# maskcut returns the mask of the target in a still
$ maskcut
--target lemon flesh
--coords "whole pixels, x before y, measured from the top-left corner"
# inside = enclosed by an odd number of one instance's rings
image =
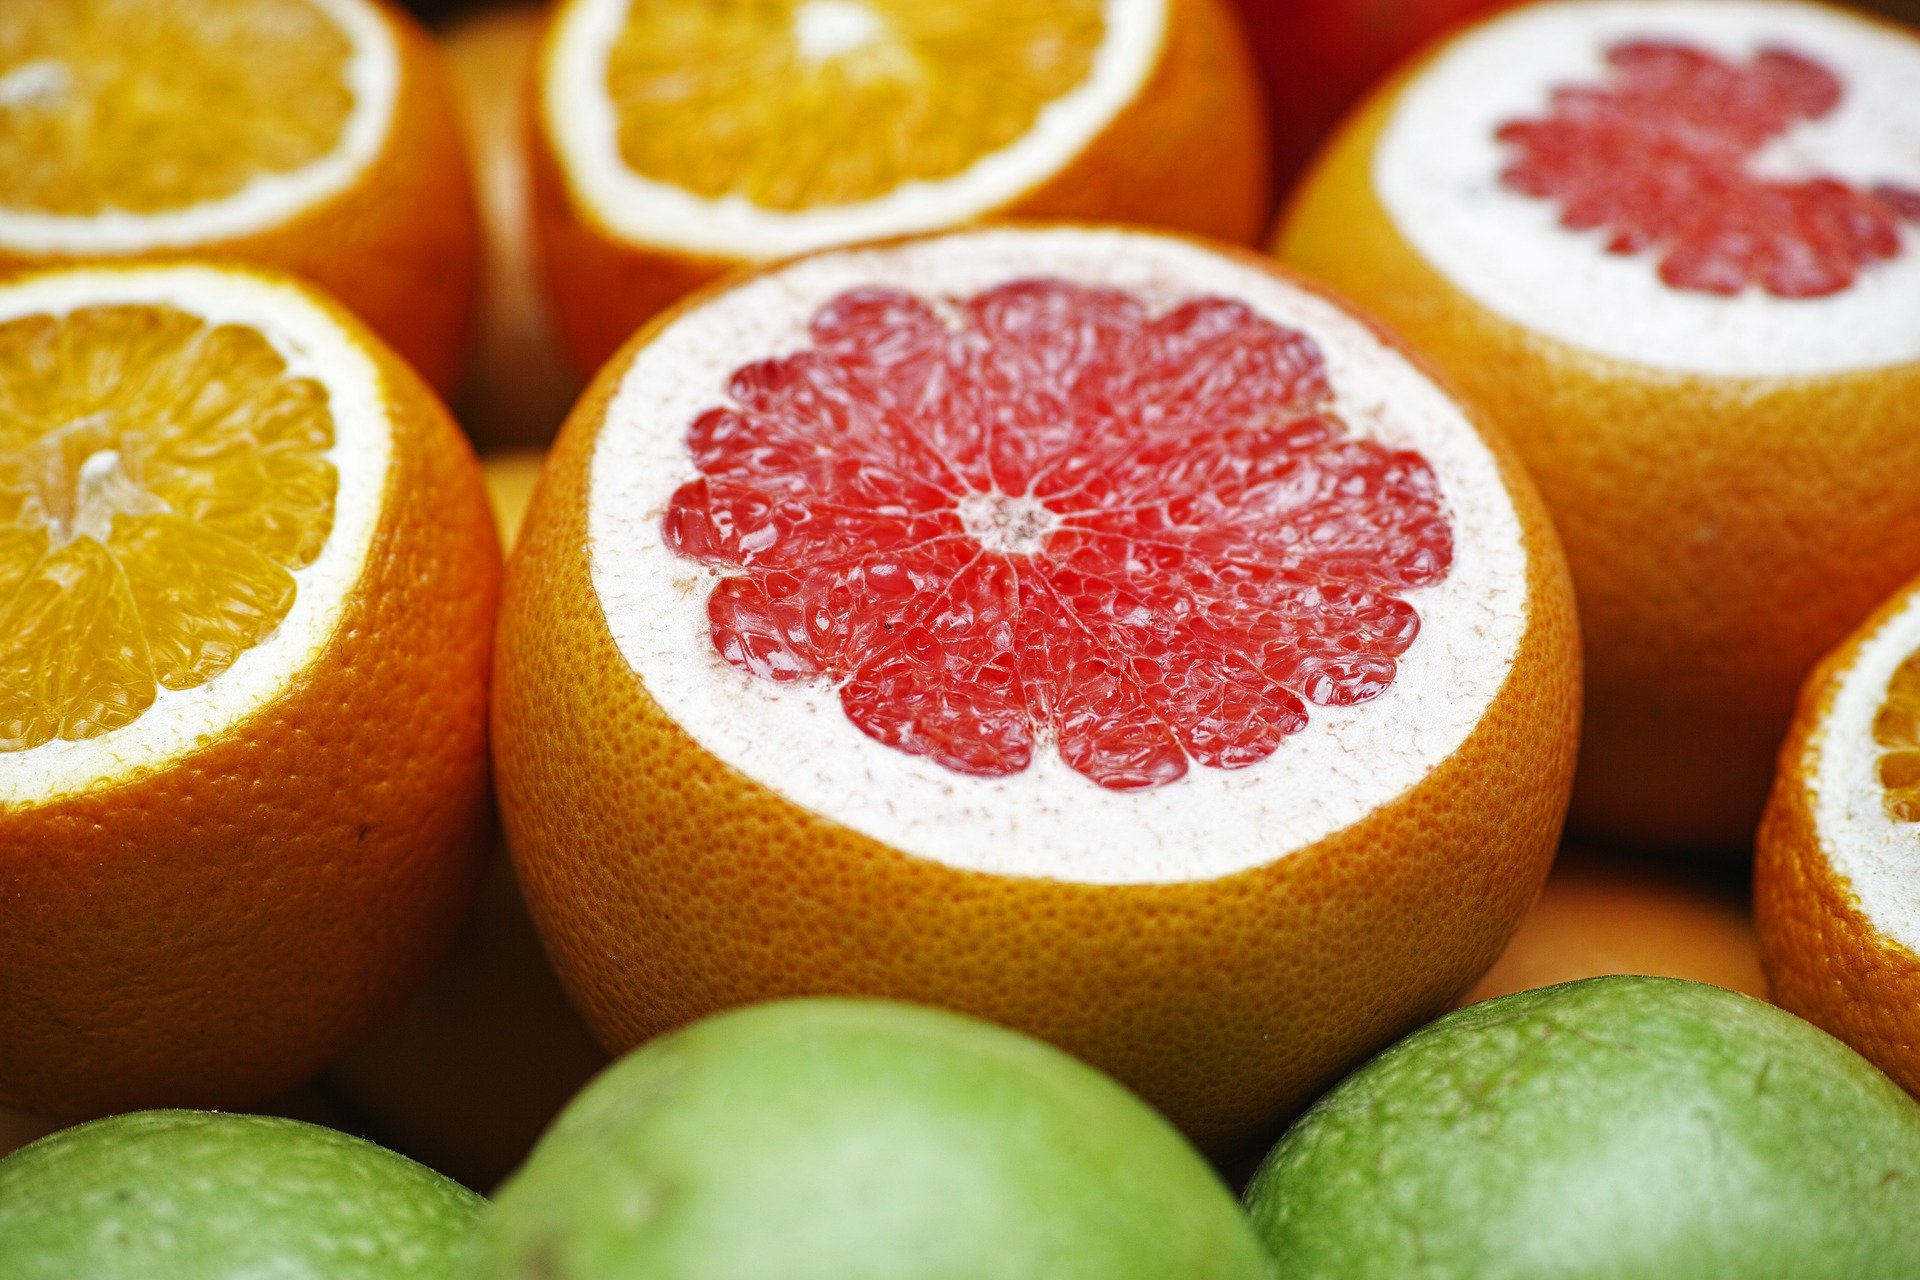
[[[164,690],[187,691],[217,677],[280,626],[297,597],[296,573],[317,559],[331,531],[339,476],[329,458],[335,430],[324,387],[297,375],[262,334],[246,326],[213,323],[165,305],[83,307],[61,316],[32,314],[0,323],[0,752],[28,750],[54,739],[90,739],[135,721]]]

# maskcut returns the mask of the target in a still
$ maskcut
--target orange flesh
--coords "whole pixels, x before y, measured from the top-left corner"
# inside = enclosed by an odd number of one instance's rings
[[[218,325],[162,305],[82,308],[59,318],[39,313],[0,323],[0,752],[30,749],[54,739],[89,739],[131,723],[165,690],[189,690],[217,676],[273,632],[294,604],[296,572],[314,562],[331,531],[338,474],[324,455],[334,444],[326,391],[313,379],[289,376],[284,360],[258,331],[234,325]]]
[[[634,172],[708,197],[740,196],[759,206],[786,211],[874,199],[909,181],[947,179],[1027,133],[1044,107],[1085,81],[1105,33],[1100,0],[1058,0],[1045,6],[1005,0],[986,8],[972,0],[635,0],[609,59],[607,88],[616,109],[621,157]]]
[[[354,51],[345,34],[308,0],[28,0],[0,7],[0,204],[40,214],[87,216],[114,210],[148,214],[231,197],[262,176],[298,171],[336,149],[355,103],[344,76]]]
[[[1879,766],[1880,780],[1885,791],[1884,804],[1889,817],[1901,822],[1920,822],[1920,652],[1908,657],[1891,677],[1885,699],[1874,721],[1874,742],[1883,749]]]

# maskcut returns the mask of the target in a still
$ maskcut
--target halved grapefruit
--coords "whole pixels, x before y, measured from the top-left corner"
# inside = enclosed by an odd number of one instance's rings
[[[1230,1143],[1298,1106],[1357,1058],[1442,1008],[1491,962],[1534,897],[1551,858],[1571,768],[1578,675],[1571,602],[1557,547],[1519,470],[1398,347],[1262,259],[1148,231],[1049,226],[980,230],[805,256],[695,298],[648,327],[604,372],[561,434],[514,554],[497,655],[495,741],[500,802],[529,902],[566,983],[599,1035],[616,1050],[726,1006],[793,993],[865,993],[947,1005],[1039,1034],[1117,1074],[1208,1143]]]
[[[1573,820],[1639,839],[1740,849],[1750,840],[1796,688],[1810,665],[1920,565],[1920,493],[1886,480],[1920,464],[1920,78],[1920,40],[1897,26],[1835,8],[1774,0],[1570,0],[1529,6],[1462,33],[1378,92],[1322,160],[1281,225],[1279,255],[1373,311],[1433,361],[1514,441],[1552,509],[1576,579],[1589,659],[1588,714]]]
[[[1818,667],[1809,680],[1785,746],[1758,842],[1755,881],[1756,912],[1766,970],[1778,1002],[1844,1040],[1914,1093],[1920,1094],[1920,583],[1902,590]]]
[[[1229,0],[937,0],[783,0],[720,7],[703,0],[565,0],[555,6],[537,65],[534,109],[536,214],[548,290],[565,343],[584,370],[594,370],[648,318],[700,283],[732,268],[842,243],[946,228],[1008,213],[1158,224],[1252,243],[1268,215],[1268,168],[1258,76]]]
[[[52,270],[0,280],[0,896],[6,920],[0,977],[0,1103],[62,1118],[149,1105],[244,1106],[299,1082],[398,1007],[453,929],[487,840],[485,700],[499,553],[476,462],[432,394],[400,360],[338,305],[289,278],[240,267],[176,264]]]
[[[385,0],[32,0],[0,6],[0,249],[0,270],[80,259],[227,255],[293,271],[329,288],[443,391],[453,386],[462,354],[473,265],[474,227],[465,161],[438,52],[425,32]]]

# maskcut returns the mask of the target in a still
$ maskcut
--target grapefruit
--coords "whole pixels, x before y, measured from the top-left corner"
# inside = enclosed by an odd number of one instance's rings
[[[227,255],[297,272],[335,293],[442,390],[455,384],[465,338],[474,246],[473,215],[465,161],[438,53],[414,22],[379,0],[33,0],[0,13],[0,270],[82,259]]]
[[[473,169],[481,253],[473,321],[472,358],[453,403],[458,419],[482,450],[543,445],[550,441],[580,391],[579,381],[562,356],[537,282],[531,221],[526,96],[543,15],[539,4],[526,3],[484,9],[453,22],[442,38]]]
[[[1517,9],[1451,39],[1373,96],[1318,165],[1281,226],[1279,254],[1374,312],[1441,368],[1514,442],[1546,496],[1574,569],[1588,654],[1586,734],[1573,820],[1632,839],[1742,849],[1751,837],[1797,686],[1812,663],[1920,563],[1920,497],[1885,479],[1920,461],[1920,109],[1920,40],[1893,25],[1838,9],[1800,3],[1570,0]]]
[[[539,58],[535,89],[535,214],[549,299],[567,347],[582,369],[594,370],[646,320],[693,287],[736,267],[841,243],[939,229],[998,215],[1097,218],[1162,225],[1252,242],[1267,216],[1268,178],[1257,72],[1227,0],[991,0],[961,5],[926,5],[904,0],[788,0],[717,7],[702,0],[565,0],[554,7]]]
[[[446,1275],[485,1202],[442,1176],[366,1142],[315,1125],[273,1117],[159,1110],[118,1116],[62,1131],[0,1160],[0,1273],[12,1280],[212,1280],[216,1278],[325,1276],[328,1280],[438,1280]]]
[[[1915,797],[1920,775],[1920,589],[1910,585],[1886,604],[1811,674],[1784,749],[1757,846],[1755,901],[1765,966],[1778,1001],[1852,1045],[1912,1092],[1920,1093],[1920,902],[1914,855],[1920,847],[1920,806]]]
[[[563,1275],[575,1280],[1049,1280],[1058,1278],[1265,1280],[1271,1266],[1224,1185],[1166,1122],[1113,1082],[1053,1049],[991,1026],[932,1010],[874,1002],[814,1000],[768,1005],[729,1013],[650,1044],[609,1069],[573,1103],[495,1202],[462,1276],[474,1280]]]
[[[1815,1028],[1769,1005],[1708,985],[1653,978],[1610,977],[1506,996],[1458,1011],[1397,1045],[1346,1080],[1287,1132],[1249,1187],[1245,1201],[1282,1274],[1384,1280],[1415,1276],[1470,1276],[1485,1280],[1710,1280],[1893,1280],[1910,1275],[1920,1251],[1920,1108],[1862,1058]]]
[[[0,984],[0,1103],[65,1118],[155,1104],[246,1105],[298,1083],[398,1008],[452,934],[488,837],[485,703],[499,554],[476,463],[432,393],[368,330],[312,288],[247,267],[174,264],[55,270],[0,280],[0,900],[7,904]]]
[[[1466,1003],[1585,978],[1609,975],[1663,976],[1709,983],[1763,999],[1768,994],[1746,892],[1725,876],[1707,874],[1708,868],[1673,868],[1611,850],[1572,847],[1562,849],[1541,897],[1498,962],[1469,992]]]
[[[1389,340],[1262,259],[1144,230],[1057,226],[983,230],[810,255],[703,294],[649,327],[606,369],[561,434],[511,565],[498,648],[494,720],[498,791],[524,889],[562,978],[601,1038],[616,1051],[727,1006],[788,994],[872,994],[952,1007],[1038,1034],[1112,1072],[1208,1143],[1230,1142],[1300,1105],[1359,1056],[1442,1009],[1491,963],[1535,895],[1552,856],[1571,758],[1578,674],[1569,592],[1552,534],[1506,453]]]

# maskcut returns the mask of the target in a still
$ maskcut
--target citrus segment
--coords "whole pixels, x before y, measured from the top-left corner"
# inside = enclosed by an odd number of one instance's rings
[[[1916,652],[1898,666],[1888,683],[1885,699],[1873,721],[1873,739],[1882,749],[1878,769],[1879,779],[1886,792],[1885,805],[1888,816],[1900,822],[1920,822],[1920,652]]]
[[[335,19],[315,0],[203,0],[191,5],[154,3],[150,0],[40,0],[10,7],[0,19],[0,171],[9,175],[0,201],[17,209],[67,216],[159,212],[232,197],[264,177],[285,175],[313,163],[339,146],[355,105],[349,69],[356,50]]]
[[[1862,192],[1829,175],[1782,182],[1754,171],[1763,148],[1796,126],[1829,116],[1845,94],[1844,81],[1823,63],[1790,47],[1767,47],[1742,64],[1675,40],[1614,43],[1606,52],[1613,79],[1606,86],[1566,86],[1555,90],[1551,115],[1503,125],[1498,136],[1516,149],[1502,179],[1516,191],[1561,203],[1563,224],[1572,230],[1602,230],[1611,253],[1659,252],[1661,278],[1673,287],[1733,296],[1751,285],[1783,298],[1821,297],[1846,290],[1864,267],[1902,252],[1901,218],[1911,217],[1920,192],[1890,183]]]
[[[714,648],[733,665],[774,682],[825,676],[837,686],[847,715],[873,738],[963,773],[1000,776],[1026,769],[1037,744],[1055,742],[1071,768],[1110,789],[1159,786],[1184,776],[1189,762],[1234,769],[1262,761],[1307,723],[1306,704],[1355,705],[1384,693],[1420,622],[1399,591],[1438,582],[1452,560],[1452,535],[1432,469],[1419,454],[1349,437],[1315,341],[1224,297],[1189,299],[1158,314],[1129,293],[1033,278],[938,304],[908,292],[876,289],[840,295],[812,316],[810,349],[734,371],[731,404],[696,418],[687,441],[702,476],[675,494],[664,529],[674,550],[731,569],[708,602]]]
[[[330,532],[337,474],[325,455],[334,443],[324,387],[294,375],[259,330],[207,321],[170,307],[98,307],[0,322],[0,529],[0,751],[29,749],[53,738],[85,739],[129,723],[151,704],[158,688],[188,690],[222,673],[281,624],[297,593],[293,573],[312,564]]]
[[[619,155],[634,173],[713,199],[734,195],[763,208],[790,211],[876,199],[907,183],[948,179],[1027,134],[1043,110],[1084,82],[1103,40],[1105,20],[1101,0],[1071,0],[1053,5],[1000,4],[987,16],[970,0],[774,0],[695,7],[637,0],[609,54],[605,82],[616,113]]]

